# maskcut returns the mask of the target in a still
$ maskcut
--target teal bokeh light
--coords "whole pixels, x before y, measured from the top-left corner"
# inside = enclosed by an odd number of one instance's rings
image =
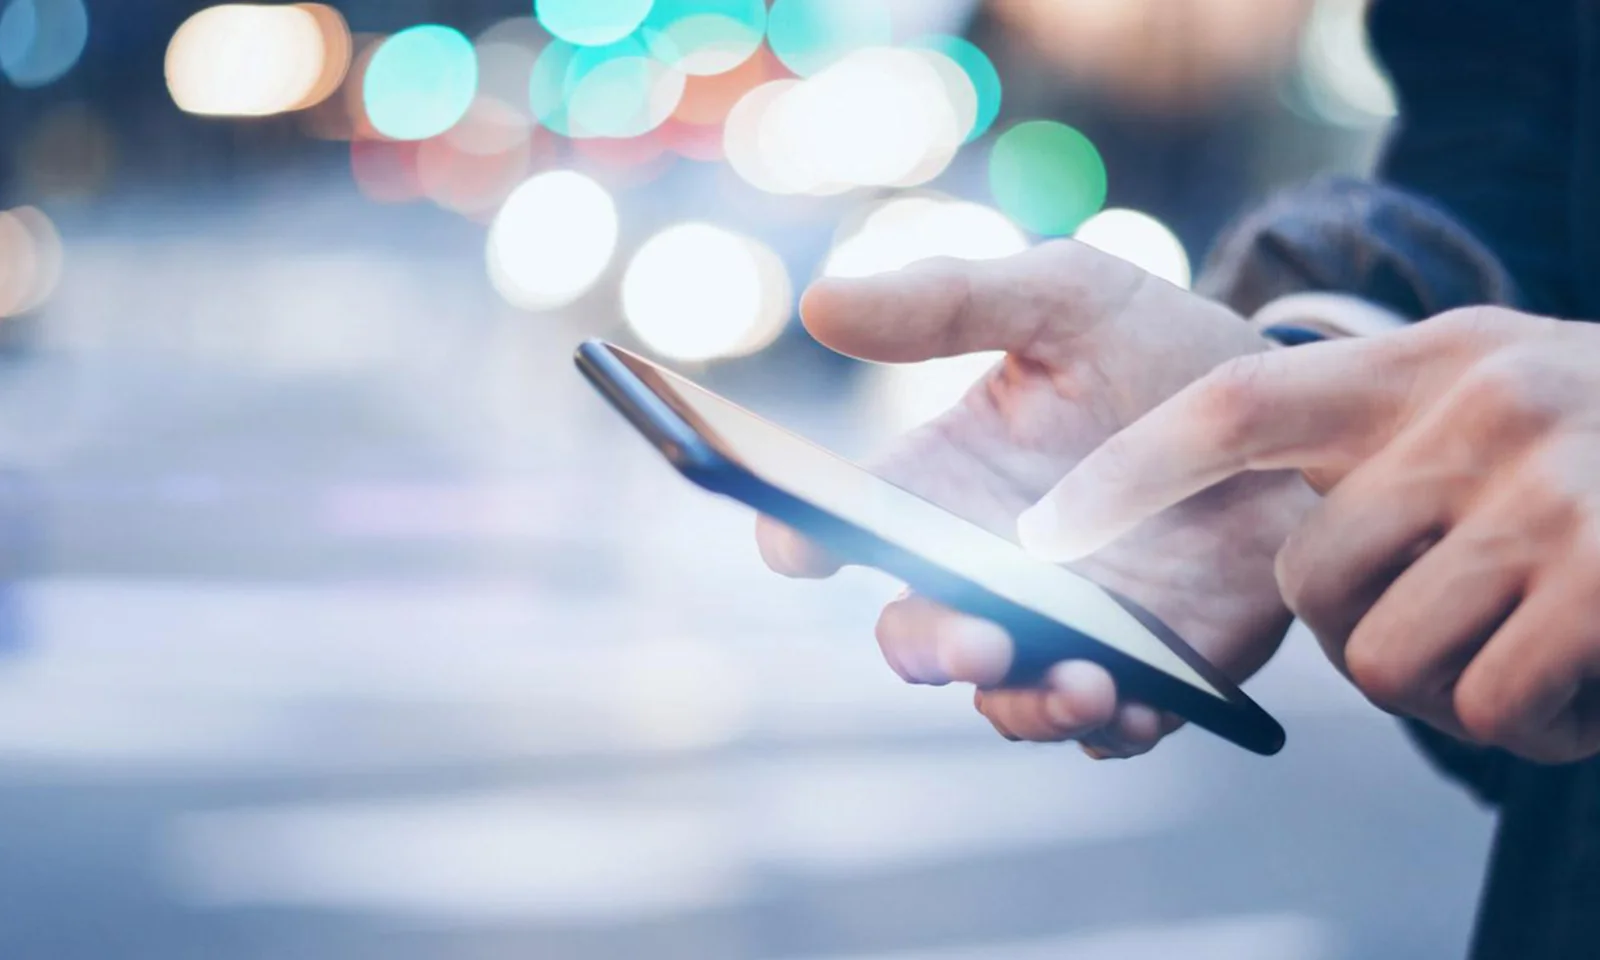
[[[892,21],[888,7],[879,0],[777,0],[771,7],[768,22],[768,42],[777,56],[789,69],[802,76],[813,75],[855,50],[868,47],[888,45],[892,39]]]
[[[563,136],[626,138],[642,135],[660,125],[676,107],[683,90],[683,76],[653,57],[642,40],[632,37],[604,46],[583,47],[557,40],[548,45],[535,63],[530,80],[530,108],[543,126]]]
[[[89,14],[82,0],[9,0],[0,12],[0,73],[18,87],[29,88],[47,85],[69,72],[82,55],[89,35]]]
[[[965,138],[969,142],[978,138],[988,131],[999,114],[1003,93],[1001,79],[991,59],[979,48],[965,39],[947,35],[930,35],[914,41],[911,46],[938,52],[948,57],[962,69],[971,81],[977,96],[977,113],[973,128]]]
[[[422,140],[445,132],[464,116],[477,93],[478,65],[472,42],[455,29],[437,25],[419,25],[396,34],[384,41],[371,60],[364,77],[363,96],[368,117],[373,127],[384,136],[398,140]]]
[[[656,0],[640,31],[654,57],[688,74],[711,75],[733,69],[756,52],[765,34],[767,23],[767,9],[763,0]]]
[[[989,176],[991,189],[999,208],[1028,230],[1044,236],[1067,236],[1104,205],[1107,189],[1107,175],[1103,160],[1092,142],[1076,129],[1057,122],[1038,120],[1021,123],[1005,131],[996,140],[990,157]]]
[[[603,46],[617,42],[630,35],[642,24],[652,8],[652,0],[535,0],[535,16],[548,32],[560,39],[579,46]]]

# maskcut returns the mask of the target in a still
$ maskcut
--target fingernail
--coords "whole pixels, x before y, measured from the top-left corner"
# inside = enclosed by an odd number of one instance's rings
[[[977,619],[963,618],[949,625],[937,644],[936,656],[939,669],[952,680],[975,683],[994,683],[1004,678],[1010,667],[1013,655],[1012,643],[1008,634],[997,625]]]
[[[1086,744],[1080,744],[1080,748],[1085,755],[1094,760],[1098,761],[1105,760],[1108,755],[1097,748]]]

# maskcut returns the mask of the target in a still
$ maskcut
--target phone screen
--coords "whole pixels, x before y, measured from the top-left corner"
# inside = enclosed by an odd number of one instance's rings
[[[1013,543],[951,513],[829,451],[787,431],[663,368],[653,367],[685,407],[698,416],[733,457],[762,480],[904,550],[924,558],[1002,598],[1068,626],[1212,696],[1227,698],[1100,587],[1064,568],[1038,560]]]

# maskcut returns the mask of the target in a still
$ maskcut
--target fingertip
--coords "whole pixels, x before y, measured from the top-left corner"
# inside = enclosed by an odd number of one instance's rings
[[[840,328],[851,312],[852,288],[858,285],[858,281],[847,279],[826,277],[813,282],[802,295],[799,307],[802,324],[810,334],[822,344],[838,350]]]
[[[1118,710],[1114,733],[1117,738],[1132,747],[1147,749],[1155,744],[1161,738],[1163,722],[1161,715],[1154,709],[1140,703],[1131,703],[1123,706]]]
[[[1046,701],[1046,707],[1052,722],[1067,731],[1080,731],[1100,727],[1110,722],[1116,715],[1116,693],[1114,681],[1102,667],[1086,661],[1068,661],[1055,666],[1048,675],[1049,694]]]
[[[763,560],[773,571],[792,578],[813,579],[827,578],[839,569],[839,563],[791,528],[767,517],[760,517],[758,521],[756,533],[758,549]]]
[[[1004,679],[1012,664],[1014,651],[1010,636],[1004,629],[989,621],[959,615],[950,617],[942,624],[936,647],[936,657],[941,673],[950,680],[985,685],[995,684]]]

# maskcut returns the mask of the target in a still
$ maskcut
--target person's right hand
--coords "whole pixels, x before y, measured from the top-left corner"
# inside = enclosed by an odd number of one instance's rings
[[[895,273],[861,279],[820,281],[801,304],[805,325],[819,341],[841,352],[872,361],[911,362],[983,351],[1005,350],[1007,357],[950,412],[906,437],[874,469],[888,479],[1013,541],[1016,519],[1101,442],[1225,360],[1269,349],[1269,344],[1228,309],[1154,278],[1130,264],[1072,241],[1059,241],[1001,261],[928,261]],[[1183,505],[1073,569],[1151,609],[1234,681],[1248,677],[1274,652],[1291,620],[1273,581],[1273,559],[1287,532],[1315,500],[1297,473],[1242,477]],[[1131,755],[1151,746],[1177,723],[1140,704],[1120,703],[1110,674],[1085,661],[1059,664],[1038,690],[984,690],[1004,678],[1013,656],[1009,639],[999,628],[909,594],[885,607],[876,632],[887,661],[906,681],[935,684],[959,681],[978,683],[977,706],[1002,734],[1017,740],[1082,740],[1093,755]],[[793,532],[764,519],[757,536],[768,565],[791,576],[828,577],[839,564]]]

